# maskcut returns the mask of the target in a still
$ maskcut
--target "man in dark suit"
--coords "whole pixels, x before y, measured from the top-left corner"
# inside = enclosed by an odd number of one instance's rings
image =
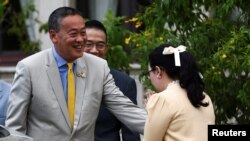
[[[122,138],[123,141],[140,141],[140,135],[132,132],[123,124],[110,112],[106,109],[104,104],[101,104],[101,105],[98,117],[96,122],[95,133],[95,141],[118,141]],[[85,46],[84,51],[95,55],[105,59],[107,52],[108,52],[107,37],[106,29],[102,23],[96,20],[90,20],[85,23],[86,30],[87,36],[87,40]],[[112,69],[111,68],[111,72],[110,72],[113,76],[115,83],[119,88],[133,103],[137,104],[137,99],[136,101],[137,93],[135,80],[130,77],[126,74],[122,72]],[[121,137],[120,135],[121,132]]]

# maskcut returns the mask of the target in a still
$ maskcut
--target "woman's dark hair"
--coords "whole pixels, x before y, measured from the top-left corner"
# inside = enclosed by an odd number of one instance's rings
[[[165,47],[169,47],[173,45],[166,44],[162,44],[154,49],[149,56],[149,63],[150,67],[154,70],[156,66],[160,67],[170,78],[175,80],[179,80],[180,84],[182,88],[186,89],[188,98],[193,106],[196,107],[204,106],[204,107],[208,106],[208,103],[203,103],[202,101],[205,97],[204,93],[203,95],[204,89],[204,84],[199,74],[199,71],[195,60],[191,53],[187,51],[181,52],[180,55],[180,60],[181,66],[175,66],[174,54],[164,55],[163,56],[163,51]]]
[[[53,11],[49,17],[48,23],[48,27],[49,31],[51,30],[55,30],[57,32],[59,31],[60,27],[61,20],[65,17],[71,15],[77,15],[82,16],[81,12],[76,9],[69,7],[60,7]]]

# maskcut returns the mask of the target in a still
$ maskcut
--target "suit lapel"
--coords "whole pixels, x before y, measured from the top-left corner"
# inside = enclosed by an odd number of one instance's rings
[[[55,94],[58,102],[60,106],[62,112],[67,123],[70,129],[71,127],[71,126],[69,118],[68,110],[66,101],[64,96],[63,87],[62,89],[60,74],[55,60],[52,54],[52,51],[48,52],[50,53],[48,58],[47,65],[47,74],[50,81],[50,83]]]
[[[87,70],[85,64],[85,63],[81,57],[79,60],[78,58],[76,65],[77,63],[76,70],[76,93],[75,110],[75,115],[74,120],[76,121],[74,121],[77,126],[80,119],[82,109],[83,101],[85,93],[86,80],[87,74]],[[74,129],[73,132],[75,131]]]

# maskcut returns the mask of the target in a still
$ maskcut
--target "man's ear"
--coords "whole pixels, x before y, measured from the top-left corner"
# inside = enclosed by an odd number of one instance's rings
[[[50,30],[49,33],[50,38],[53,43],[57,43],[57,36],[55,31],[54,30]]]

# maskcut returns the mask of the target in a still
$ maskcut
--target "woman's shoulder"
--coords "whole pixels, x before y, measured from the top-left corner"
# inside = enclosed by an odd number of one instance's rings
[[[173,95],[167,91],[161,91],[163,92],[156,93],[151,96],[148,101],[147,106],[148,107],[157,106],[162,107],[160,106],[172,105],[173,102],[174,104],[174,100],[172,99],[175,99]]]

